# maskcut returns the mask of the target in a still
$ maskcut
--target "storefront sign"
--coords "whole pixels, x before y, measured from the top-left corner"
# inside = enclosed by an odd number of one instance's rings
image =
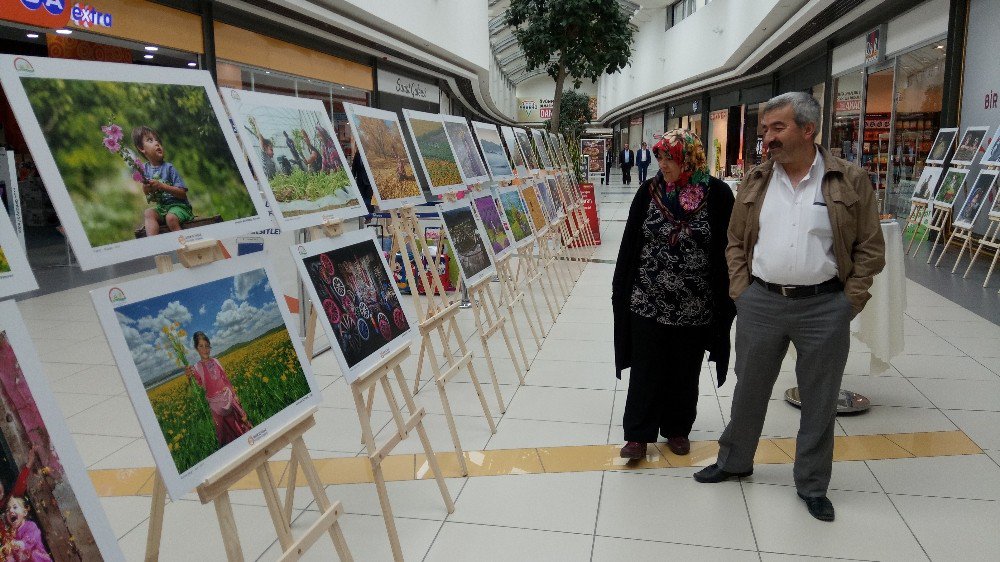
[[[66,25],[69,20],[69,16],[65,0],[1,0],[0,5],[4,8],[0,14],[0,19],[46,28],[60,28]]]
[[[440,99],[440,92],[437,86],[415,79],[399,75],[382,69],[378,69],[377,79],[379,92],[416,99],[433,103],[439,103]]]
[[[630,126],[641,126],[643,123],[643,118],[640,114],[640,116],[635,116],[630,119]]]
[[[518,98],[518,122],[538,122],[542,120],[550,119],[552,115],[554,100],[547,98]]]
[[[113,15],[107,12],[101,12],[96,8],[89,5],[83,5],[77,3],[70,9],[70,20],[79,27],[88,28],[92,26],[99,27],[111,28],[113,23]]]

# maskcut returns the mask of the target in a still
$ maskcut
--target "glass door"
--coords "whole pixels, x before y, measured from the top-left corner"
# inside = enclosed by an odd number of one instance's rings
[[[861,158],[859,164],[868,172],[880,203],[882,210],[892,176],[890,155],[893,150],[893,123],[895,62],[886,67],[877,67],[869,71],[865,84],[864,117],[862,129]]]

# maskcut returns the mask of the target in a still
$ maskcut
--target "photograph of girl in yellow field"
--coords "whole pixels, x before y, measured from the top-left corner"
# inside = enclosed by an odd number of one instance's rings
[[[206,461],[231,444],[245,448],[262,425],[313,393],[313,385],[299,358],[298,342],[293,342],[286,325],[284,303],[278,300],[263,267],[226,275],[223,268],[222,275],[192,283],[170,284],[171,273],[157,279],[160,290],[142,293],[127,284],[94,293],[99,312],[141,422],[156,457],[156,443],[164,444],[163,459],[182,477]],[[152,433],[163,440],[149,438]]]

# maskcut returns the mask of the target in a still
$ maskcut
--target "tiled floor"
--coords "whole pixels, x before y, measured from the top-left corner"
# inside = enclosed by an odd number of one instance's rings
[[[405,557],[409,560],[602,560],[650,559],[791,561],[812,557],[860,560],[999,560],[1000,548],[1000,327],[917,283],[908,281],[907,346],[884,375],[869,375],[867,349],[855,339],[844,385],[872,397],[871,412],[837,420],[838,453],[830,495],[837,508],[837,522],[825,525],[808,517],[792,486],[790,463],[799,412],[780,399],[783,388],[794,385],[793,361],[786,361],[771,404],[754,476],[714,486],[697,485],[690,476],[697,466],[714,461],[714,443],[728,419],[734,380],[717,389],[707,365],[702,376],[695,450],[684,460],[660,450],[639,468],[614,464],[614,448],[622,439],[621,419],[628,379],[614,379],[610,316],[610,278],[631,193],[621,186],[599,187],[603,242],[582,274],[554,325],[543,310],[547,335],[539,351],[520,319],[531,368],[520,387],[501,340],[491,345],[507,413],[500,415],[470,311],[459,318],[498,429],[491,435],[469,380],[458,377],[447,387],[464,449],[478,452],[469,477],[457,477],[451,440],[436,387],[425,374],[417,399],[428,411],[426,423],[432,444],[443,460],[456,509],[449,515],[424,465],[422,448],[414,437],[402,443],[394,452],[389,490]],[[70,428],[96,483],[115,531],[129,561],[142,559],[147,527],[152,460],[84,288],[29,299],[20,304]],[[329,497],[344,502],[344,534],[356,560],[391,559],[378,501],[365,466],[356,413],[347,387],[332,357],[324,354],[313,364],[325,396],[314,427],[305,437],[312,454],[327,466]],[[213,509],[190,497],[167,505],[162,560],[221,560],[224,556]],[[279,550],[260,490],[234,492],[234,509],[247,559],[276,560]],[[307,490],[297,490],[294,530],[301,531],[319,516]],[[375,401],[374,428],[387,436],[391,418],[384,401]],[[306,560],[335,559],[328,541],[321,540]],[[414,379],[416,357],[404,362],[408,379]]]

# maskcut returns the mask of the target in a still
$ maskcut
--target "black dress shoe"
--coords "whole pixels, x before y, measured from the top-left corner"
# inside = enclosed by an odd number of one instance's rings
[[[753,474],[753,470],[737,473],[733,473],[723,470],[717,464],[713,464],[694,474],[694,478],[697,482],[704,483],[719,483],[734,477],[746,477]]]
[[[833,504],[826,496],[818,497],[808,497],[798,493],[799,497],[805,501],[809,512],[813,517],[821,521],[829,522],[834,521],[835,516],[835,512]]]

